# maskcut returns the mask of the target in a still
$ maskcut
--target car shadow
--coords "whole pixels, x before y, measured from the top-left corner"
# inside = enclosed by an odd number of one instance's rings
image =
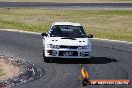
[[[67,58],[56,58],[52,59],[52,62],[50,63],[66,64],[105,64],[113,62],[120,62],[118,60],[105,57],[92,57],[89,59],[75,58],[74,59],[70,58],[71,59]]]

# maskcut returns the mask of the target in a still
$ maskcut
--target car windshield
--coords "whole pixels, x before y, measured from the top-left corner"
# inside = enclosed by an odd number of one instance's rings
[[[65,37],[78,38],[85,38],[86,36],[86,32],[85,34],[84,30],[82,26],[78,26],[64,25],[56,25],[52,27],[49,34],[50,34],[51,37]]]

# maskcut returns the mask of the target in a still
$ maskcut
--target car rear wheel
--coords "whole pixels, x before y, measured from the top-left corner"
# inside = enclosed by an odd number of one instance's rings
[[[43,49],[43,54],[44,62],[50,63],[51,62],[51,58],[45,56],[45,51]]]

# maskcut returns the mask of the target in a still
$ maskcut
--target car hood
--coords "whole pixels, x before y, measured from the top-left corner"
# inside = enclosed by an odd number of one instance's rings
[[[46,45],[47,44],[60,45],[64,45],[75,46],[79,46],[90,45],[90,43],[88,39],[89,38],[73,38],[73,39],[61,37],[46,37],[45,40]]]

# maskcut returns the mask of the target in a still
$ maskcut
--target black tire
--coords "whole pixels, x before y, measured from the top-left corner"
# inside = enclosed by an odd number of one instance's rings
[[[45,50],[43,50],[43,57],[45,57]]]
[[[49,63],[51,63],[51,58],[45,57],[44,60],[44,62]]]
[[[51,58],[45,56],[45,51],[43,49],[43,54],[44,62],[49,63],[51,62]]]

